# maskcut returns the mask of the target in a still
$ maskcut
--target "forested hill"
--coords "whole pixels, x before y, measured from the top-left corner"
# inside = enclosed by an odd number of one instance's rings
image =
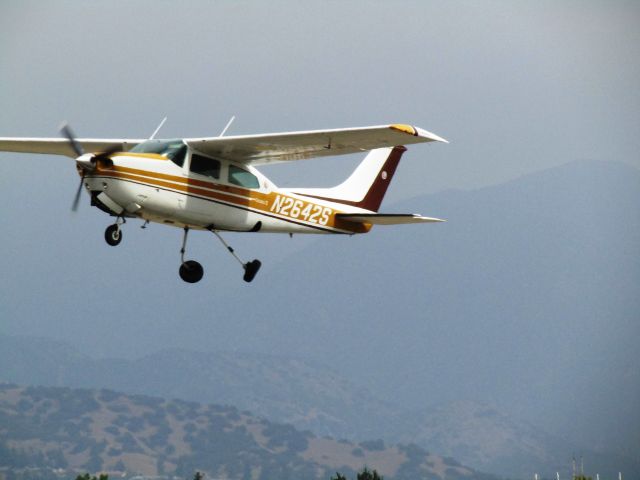
[[[177,400],[168,401],[152,397],[122,394],[107,390],[91,390],[50,387],[22,387],[3,383],[0,387],[0,466],[4,467],[9,479],[26,467],[55,468],[65,470],[65,477],[71,478],[77,471],[103,471],[120,472],[128,477],[136,474],[178,476],[189,479],[195,470],[203,471],[211,478],[246,479],[272,479],[281,478],[328,479],[336,471],[352,476],[363,467],[375,468],[388,479],[491,479],[495,477],[476,472],[451,460],[430,454],[416,446],[387,446],[381,441],[355,443],[316,436],[283,424],[275,424],[228,406],[205,405]]]

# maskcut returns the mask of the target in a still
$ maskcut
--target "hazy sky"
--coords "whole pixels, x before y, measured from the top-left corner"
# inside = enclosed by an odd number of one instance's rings
[[[232,115],[238,117],[228,134],[239,134],[410,122],[451,140],[451,144],[412,147],[389,194],[391,201],[445,188],[470,188],[496,183],[525,173],[577,159],[588,158],[624,161],[640,167],[640,4],[636,2],[595,1],[379,2],[169,2],[163,1],[101,2],[3,0],[0,10],[0,136],[57,136],[60,121],[69,120],[79,136],[148,137],[165,114],[170,118],[161,133],[165,136],[217,135]],[[304,166],[271,167],[266,171],[279,184],[329,185],[343,180],[357,160],[308,161]],[[33,158],[2,155],[3,190],[15,165],[6,160],[18,158],[26,169],[36,168]],[[58,191],[73,193],[74,175]],[[73,170],[62,160],[56,166]]]
[[[475,189],[580,159],[617,161],[640,167],[640,1],[317,1],[226,2],[113,1],[105,2],[0,0],[0,136],[57,136],[60,123],[67,119],[80,137],[148,137],[164,116],[169,116],[160,137],[218,135],[232,114],[237,117],[227,135],[403,123],[414,124],[450,140],[450,144],[415,145],[404,156],[383,207],[427,193],[448,189]],[[265,266],[253,285],[243,284],[239,267],[210,234],[193,233],[186,257],[201,260],[206,275],[199,285],[185,285],[177,276],[182,231],[153,224],[143,231],[136,220],[127,223],[122,244],[114,249],[104,244],[103,231],[113,220],[89,205],[86,193],[77,214],[69,211],[79,181],[72,160],[62,157],[0,153],[0,264],[0,333],[50,336],[72,342],[81,350],[98,355],[133,356],[176,344],[205,351],[213,344],[240,350],[248,346],[241,339],[256,334],[256,320],[268,331],[269,318],[244,318],[238,318],[237,342],[217,329],[216,314],[233,318],[236,304],[252,305],[256,289],[273,289],[272,301],[303,309],[287,289],[307,287],[304,263],[290,273],[290,285],[269,285],[269,271],[275,271],[277,262],[315,241],[333,242],[338,255],[341,242],[354,241],[372,258],[383,253],[376,233],[351,239],[232,235],[227,236],[243,259],[260,258]],[[343,181],[361,158],[357,156],[270,166],[264,172],[281,186],[330,186]],[[398,229],[397,243],[382,244],[401,252],[404,235],[422,235],[428,241],[432,226]],[[406,252],[408,259],[420,258],[428,269],[431,252]],[[422,204],[415,212],[438,217],[438,210]],[[323,316],[341,315],[329,300]],[[305,329],[303,316],[292,328]],[[318,295],[328,286],[317,283]]]

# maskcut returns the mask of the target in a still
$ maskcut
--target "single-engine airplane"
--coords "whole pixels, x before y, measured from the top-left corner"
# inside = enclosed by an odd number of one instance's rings
[[[122,241],[122,226],[130,217],[144,220],[143,228],[151,221],[184,229],[179,274],[185,282],[196,283],[203,277],[203,268],[197,261],[184,259],[189,229],[208,230],[216,236],[243,267],[245,282],[251,282],[262,264],[258,259],[244,263],[221,236],[219,232],[259,232],[355,234],[368,232],[373,226],[443,221],[415,214],[385,214],[378,211],[406,145],[427,142],[449,142],[434,134],[411,125],[398,124],[368,127],[236,136],[224,136],[227,126],[219,137],[154,139],[164,120],[149,139],[98,139],[76,138],[68,125],[61,127],[62,138],[0,138],[0,151],[68,156],[75,159],[80,181],[71,209],[77,210],[83,185],[90,194],[91,203],[116,219],[105,231],[105,241],[113,247]],[[257,165],[369,151],[366,157],[344,182],[334,188],[279,188],[256,169]]]

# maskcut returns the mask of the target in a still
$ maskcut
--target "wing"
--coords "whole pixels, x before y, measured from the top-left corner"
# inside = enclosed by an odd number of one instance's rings
[[[77,158],[68,140],[64,138],[7,138],[0,137],[0,151],[60,155]],[[127,151],[146,140],[140,139],[76,139],[86,152],[98,152],[116,149],[120,151]]]
[[[400,124],[391,125],[355,128],[314,131],[305,131],[271,134],[240,136],[197,138],[189,138],[184,140],[191,148],[206,155],[221,159],[253,165],[298,160],[326,156],[332,156],[355,153],[380,148],[434,141],[449,142],[438,136],[419,128]]]
[[[444,222],[445,220],[430,217],[426,217],[416,214],[381,214],[375,213],[369,214],[358,213],[360,214],[336,214],[337,218],[351,222],[358,223],[366,223],[374,225],[393,225],[404,224],[421,223]]]

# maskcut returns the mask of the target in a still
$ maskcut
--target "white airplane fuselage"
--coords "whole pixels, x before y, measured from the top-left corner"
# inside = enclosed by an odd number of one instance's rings
[[[264,175],[251,166],[222,161],[217,178],[190,171],[191,150],[188,150],[182,167],[161,155],[124,153],[113,155],[109,164],[98,162],[94,169],[85,172],[84,183],[94,199],[114,215],[136,217],[153,222],[185,228],[216,230],[294,233],[336,233],[351,234],[368,232],[371,226],[344,221],[336,218],[335,213],[371,213],[365,209],[350,207],[325,200],[298,195],[289,190],[279,189]],[[242,170],[243,175],[250,178],[251,188],[230,182],[230,168],[235,172]]]

